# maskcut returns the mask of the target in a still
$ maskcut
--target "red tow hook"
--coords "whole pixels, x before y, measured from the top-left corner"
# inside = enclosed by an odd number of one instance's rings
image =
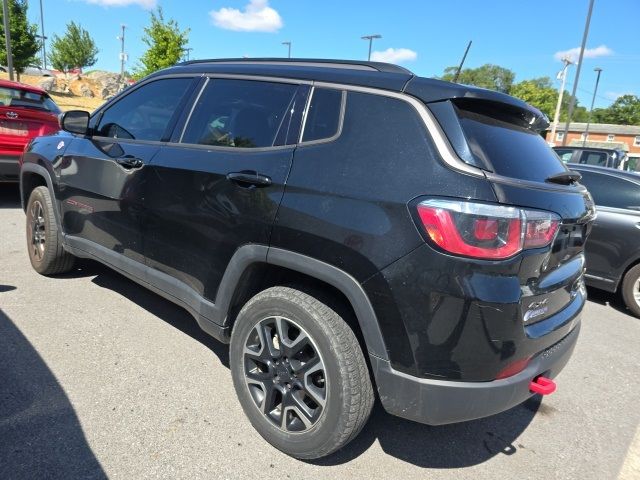
[[[529,385],[529,389],[531,392],[543,395],[548,395],[552,393],[556,390],[556,385],[554,381],[546,377],[538,376],[531,381]]]

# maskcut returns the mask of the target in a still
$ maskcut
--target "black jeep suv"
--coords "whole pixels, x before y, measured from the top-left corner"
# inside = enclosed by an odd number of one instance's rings
[[[279,449],[297,458],[317,458],[331,453],[354,438],[368,419],[376,393],[387,412],[428,424],[459,422],[494,414],[554,388],[552,380],[568,361],[579,333],[579,315],[585,302],[583,247],[595,212],[589,194],[537,133],[548,125],[540,111],[500,93],[418,77],[403,68],[375,62],[264,59],[191,61],[157,72],[117,96],[91,114],[72,110],[61,117],[61,132],[31,141],[23,155],[20,180],[31,263],[43,275],[59,274],[72,268],[74,257],[96,259],[189,310],[204,330],[230,346],[231,373],[241,405],[258,432]]]

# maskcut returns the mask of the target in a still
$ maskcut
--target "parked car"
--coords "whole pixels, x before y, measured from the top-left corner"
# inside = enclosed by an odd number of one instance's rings
[[[640,317],[640,175],[636,173],[616,171],[607,168],[583,165],[569,165],[582,175],[581,183],[585,185],[592,195],[597,206],[598,214],[591,234],[586,244],[586,284],[607,291],[621,294],[625,304],[633,314]]]
[[[600,166],[623,170],[626,168],[627,158],[627,153],[621,149],[613,149],[586,147],[574,147],[569,146],[565,147],[553,147],[554,150],[565,164],[570,163]]]
[[[520,100],[495,92],[416,76],[401,67],[376,62],[235,59],[187,62],[155,73],[127,89],[92,113],[69,111],[60,120],[65,132],[32,141],[22,157],[21,194],[27,218],[27,246],[33,269],[47,276],[71,270],[75,257],[97,259],[190,311],[204,330],[230,346],[230,369],[239,402],[256,430],[273,445],[296,458],[316,458],[328,455],[354,438],[368,419],[376,391],[384,409],[395,415],[433,425],[465,421],[491,415],[516,406],[536,393],[552,393],[553,379],[567,363],[577,339],[585,297],[583,247],[595,212],[589,194],[537,133],[548,125],[545,116]]]
[[[40,88],[15,82],[0,80],[0,182],[18,182],[19,160],[26,144],[34,137],[56,132],[59,128],[58,121],[59,108],[46,92]]]
[[[54,72],[48,69],[43,68],[39,66],[34,65],[26,66],[22,73],[26,75],[37,76],[49,77],[54,76]],[[7,72],[8,68],[5,66],[0,66],[0,71]]]

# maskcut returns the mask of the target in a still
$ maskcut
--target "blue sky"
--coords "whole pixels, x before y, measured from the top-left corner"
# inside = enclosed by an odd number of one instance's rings
[[[589,0],[446,0],[395,0],[208,0],[43,0],[46,36],[63,34],[67,21],[74,20],[90,31],[100,50],[98,62],[94,68],[119,71],[119,24],[127,24],[125,48],[130,57],[126,68],[131,70],[144,50],[141,40],[144,26],[148,24],[149,10],[159,5],[164,9],[165,17],[175,19],[182,28],[190,28],[191,58],[286,56],[286,48],[281,42],[292,41],[292,56],[355,59],[366,59],[368,44],[359,37],[368,34],[381,34],[383,38],[374,41],[374,58],[389,59],[423,76],[440,75],[445,67],[457,64],[469,39],[474,41],[465,66],[476,67],[486,63],[498,64],[516,71],[516,80],[544,76],[554,78],[561,66],[556,54],[580,46]],[[596,0],[588,42],[589,58],[584,59],[577,97],[582,105],[589,105],[595,81],[594,66],[603,68],[595,106],[607,106],[619,95],[629,93],[640,95],[640,34],[638,30],[640,0]],[[30,0],[29,18],[34,22],[40,23],[38,0]],[[570,91],[575,73],[573,66],[567,82]]]

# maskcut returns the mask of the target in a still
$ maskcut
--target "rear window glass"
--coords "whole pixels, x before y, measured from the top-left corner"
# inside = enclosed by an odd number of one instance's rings
[[[473,155],[478,159],[479,163],[497,174],[518,179],[543,182],[551,175],[566,171],[566,169],[558,157],[539,134],[523,126],[490,116],[483,113],[457,108],[458,116],[468,144]]]
[[[341,90],[319,88],[315,88],[313,93],[308,112],[302,141],[305,142],[330,138],[337,134],[339,130],[342,106],[342,98],[343,94]]]
[[[584,164],[600,166],[607,166],[607,154],[603,152],[593,152],[583,151],[579,163]]]
[[[0,106],[36,109],[51,112],[57,114],[61,112],[58,106],[54,103],[52,99],[46,95],[34,92],[31,92],[13,88],[5,87],[0,87]]]

